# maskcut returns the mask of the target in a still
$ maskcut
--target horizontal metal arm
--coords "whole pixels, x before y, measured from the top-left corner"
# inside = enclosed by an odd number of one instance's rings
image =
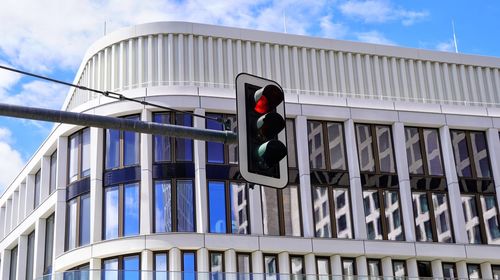
[[[183,138],[226,143],[237,143],[238,138],[236,133],[229,131],[222,131],[196,128],[167,124],[156,123],[104,116],[64,111],[14,105],[0,103],[0,115],[3,116],[53,122],[112,129],[117,129],[149,134],[162,135],[177,138]]]

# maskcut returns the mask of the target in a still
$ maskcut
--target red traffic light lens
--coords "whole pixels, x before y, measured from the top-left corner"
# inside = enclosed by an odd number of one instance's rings
[[[257,101],[254,110],[258,113],[263,114],[269,111],[269,106],[267,98],[265,96],[261,96]]]
[[[255,112],[260,114],[264,114],[269,112],[275,109],[280,103],[284,101],[284,94],[282,90],[278,87],[274,85],[268,85],[256,91],[254,95],[254,100],[255,104],[254,108]]]

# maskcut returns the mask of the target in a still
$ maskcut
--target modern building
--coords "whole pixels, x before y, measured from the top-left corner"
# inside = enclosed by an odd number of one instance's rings
[[[62,124],[56,126],[28,163],[0,198],[0,279],[7,279],[95,279],[214,279],[326,279],[330,276],[467,278],[500,279],[500,237],[499,220],[500,180],[500,58],[420,50],[181,22],[164,22],[140,25],[118,31],[101,38],[88,49],[74,82],[87,87],[117,92],[129,97],[206,116],[229,118],[236,129],[234,79],[239,72],[246,72],[276,80],[284,88],[286,97],[289,185],[281,190],[247,184],[238,173],[237,146]],[[223,126],[217,122],[186,114],[114,99],[83,90],[71,89],[63,106],[63,110],[220,130]]]

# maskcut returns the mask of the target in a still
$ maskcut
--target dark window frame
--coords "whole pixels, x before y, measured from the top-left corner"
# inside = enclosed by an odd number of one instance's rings
[[[231,163],[229,160],[229,156],[230,152],[229,148],[231,144],[222,144],[223,146],[223,161],[222,163],[210,162],[208,156],[209,158],[208,152],[205,153],[205,158],[207,166],[208,165],[220,165],[239,166],[239,158],[237,153],[236,155],[238,158],[238,162],[236,163]],[[206,115],[207,117],[218,118],[222,119],[229,120],[231,121],[231,125],[237,122],[237,115],[233,114],[227,114],[212,112],[207,112]],[[208,150],[209,140],[205,142],[205,148],[207,152]],[[209,120],[207,119],[205,123],[205,127],[208,127],[208,124]],[[233,132],[237,132],[237,126],[233,127]],[[222,126],[222,130],[219,131],[224,131],[225,129],[223,124],[219,124]]]
[[[169,272],[169,252],[168,250],[164,250],[162,251],[154,251],[153,254],[153,274],[159,271],[159,272],[163,272],[165,271],[161,271],[157,270],[157,265],[156,256],[161,254],[165,254],[167,257],[166,267],[166,271],[164,272]],[[155,279],[155,277],[152,278]]]
[[[393,271],[393,275],[394,273],[395,275],[395,263],[397,263],[398,262],[403,264],[404,270],[404,275],[402,276],[396,276],[394,275],[394,278],[399,279],[403,279],[408,277],[407,267],[407,263],[406,260],[396,259],[392,259],[391,262],[392,267]]]
[[[264,254],[263,255],[263,272],[265,276],[265,278],[269,278],[270,276],[279,275],[279,255],[277,254],[270,253],[266,253]],[[267,270],[265,259],[267,257],[273,257],[275,260],[276,267],[276,271],[273,275],[273,273],[266,272],[266,268]],[[272,279],[271,277],[270,279]]]
[[[123,273],[123,264],[124,258],[134,256],[138,257],[139,263],[139,269],[141,269],[142,261],[141,254],[139,253],[131,253],[129,254],[121,255],[105,258],[101,259],[102,274],[103,273],[105,273],[104,267],[105,261],[115,259],[117,259],[118,265],[117,274],[118,272],[118,279],[122,279],[123,277],[119,274]],[[139,277],[141,274],[141,270],[139,270]],[[101,278],[103,278],[102,276],[101,274]]]
[[[371,262],[377,262],[377,267],[380,274],[381,275],[370,275],[368,276],[372,278],[375,277],[383,277],[383,275],[381,259],[373,258],[367,258],[366,263],[367,263],[367,267],[368,275],[370,272],[370,267],[369,269],[370,263]]]
[[[166,233],[163,231],[158,231],[156,228],[156,213],[155,209],[156,205],[156,182],[166,181],[171,183],[171,203],[172,230],[169,232],[178,232],[178,214],[177,202],[178,198],[177,193],[177,181],[190,181],[193,189],[193,232],[197,232],[196,200],[196,189],[195,185],[194,178],[172,178],[170,179],[161,179],[153,180],[153,188],[152,192],[153,198],[153,203],[151,203],[152,213],[152,221],[151,225],[153,233]]]
[[[442,262],[443,278],[449,280],[455,280],[453,279],[458,278],[457,269],[456,267],[456,263],[450,262]],[[453,271],[455,276],[456,276],[455,278],[451,278],[444,276],[444,270],[445,272],[444,266],[447,265],[452,265]]]
[[[320,171],[344,172],[349,172],[349,167],[347,158],[346,147],[346,143],[344,123],[343,122],[329,121],[310,119],[307,124],[307,129],[309,126],[309,122],[316,122],[320,123],[322,131],[322,140],[324,144],[323,151],[325,158],[325,168],[313,168],[311,165],[311,160],[309,157],[309,166],[311,171],[317,170]],[[328,135],[328,124],[332,124],[331,123],[340,125],[342,132],[342,138],[344,149],[344,158],[346,169],[332,169],[331,164],[330,153],[330,149]]]
[[[482,274],[481,267],[479,263],[467,263],[467,271],[468,279],[482,279]],[[478,270],[478,278],[470,278],[470,268],[473,266],[477,266]]]
[[[103,169],[104,173],[110,172],[121,169],[129,167],[140,166],[141,162],[141,151],[139,147],[138,163],[130,165],[124,165],[124,154],[125,148],[124,134],[129,131],[117,129],[104,129],[103,150]],[[107,151],[106,146],[107,148],[106,134],[108,130],[114,130],[118,131],[119,135],[119,151],[118,166],[107,169],[106,165],[107,157]],[[119,118],[128,119],[133,119],[134,117],[138,117],[138,120],[141,120],[141,113],[137,113],[133,114],[117,117]],[[135,131],[138,141],[138,146],[141,147],[141,133]]]
[[[81,204],[82,197],[87,196],[89,200],[90,198],[90,190],[87,191],[82,193],[66,201],[66,213],[68,213],[69,207],[69,202],[76,200],[76,230],[75,234],[76,244],[74,248],[72,248],[72,250],[87,244],[82,244],[81,237],[81,229],[82,217]],[[69,245],[69,240],[68,227],[70,223],[70,216],[66,214],[65,239],[65,251],[68,251]],[[103,202],[104,204],[104,199]]]
[[[434,203],[432,197],[433,194],[446,194],[446,202],[448,206],[448,215],[450,218],[450,223],[451,239],[449,243],[453,243],[455,239],[454,236],[454,228],[450,209],[451,205],[449,199],[449,194],[447,188],[446,179],[443,161],[442,148],[439,130],[436,128],[423,127],[405,126],[405,136],[406,134],[406,129],[418,129],[420,153],[422,160],[422,164],[423,174],[414,174],[410,173],[410,182],[414,178],[423,178],[428,180],[437,179],[442,180],[445,186],[444,189],[419,189],[412,184],[411,188],[412,195],[415,193],[424,193],[427,199],[427,203],[429,207],[429,213],[431,224],[433,242],[439,242],[438,237],[436,217],[434,209]],[[427,145],[425,142],[424,130],[433,130],[437,133],[441,164],[443,175],[431,175],[428,164]],[[412,198],[412,203],[414,214],[413,223],[416,233],[417,231],[417,226],[415,222],[415,205]],[[417,241],[420,242],[429,242],[427,241]],[[405,139],[405,145],[407,140]]]
[[[191,254],[192,253],[194,257],[194,264],[193,262],[194,271],[195,275],[198,271],[197,266],[198,259],[197,261],[197,254],[196,250],[181,250],[181,270],[183,278],[184,278],[184,273],[186,273],[185,268],[184,254],[189,253],[187,254]]]
[[[82,153],[83,155],[83,137],[84,131],[88,130],[89,136],[90,138],[90,127],[85,127],[68,136],[68,142],[67,165],[66,172],[67,184],[70,185],[84,179],[90,177],[90,172],[88,176],[83,176],[82,164],[83,158]],[[71,137],[78,137],[78,141],[77,170],[77,178],[73,181],[71,181],[70,174],[70,169],[69,169],[71,157]],[[88,169],[90,170],[90,165]],[[89,159],[90,161],[90,154]],[[105,148],[105,143],[104,146]]]
[[[41,190],[42,186],[41,177],[42,170],[40,167],[37,172],[33,175],[34,177],[34,194],[33,199],[34,197],[33,204],[33,209],[37,209],[38,205],[39,207],[42,202],[41,199]]]
[[[237,252],[236,255],[236,269],[237,275],[244,272],[240,272],[239,270],[238,261],[239,256],[247,256],[249,261],[249,272],[247,273],[253,273],[252,259],[252,255],[251,253],[243,252]]]
[[[210,250],[208,254],[209,258],[209,265],[210,273],[215,273],[212,270],[212,260],[211,255],[214,254],[220,254],[222,257],[222,273],[225,273],[225,253],[224,251]]]
[[[391,125],[370,123],[355,123],[355,134],[360,173],[362,177],[367,176],[392,176],[393,179],[397,179],[397,161],[395,157],[394,136],[393,130]],[[401,226],[402,241],[406,240],[405,231],[405,227],[401,209],[401,194],[398,181],[397,186],[378,186],[362,185],[362,192],[369,191],[376,191],[379,205],[380,217],[379,221],[382,232],[382,240],[388,240],[388,227],[387,222],[385,201],[384,199],[386,191],[397,192]],[[380,158],[379,156],[380,152],[378,148],[377,127],[384,127],[389,128],[392,153],[394,160],[394,172],[382,172],[380,165]],[[374,162],[374,171],[361,171],[360,151],[358,145],[358,137],[357,127],[358,125],[369,126],[370,131],[372,154]],[[365,215],[365,227],[366,225],[366,212]],[[362,182],[363,184],[363,177]]]
[[[325,256],[316,256],[315,259],[315,266],[317,273],[318,276],[326,276],[326,275],[320,275],[319,272],[319,268],[318,261],[321,260],[326,260],[326,261],[328,265],[327,267],[328,269],[327,275],[330,276],[328,275],[332,275],[331,266],[331,262],[329,257]],[[305,269],[304,267],[304,271],[305,273]]]
[[[289,261],[290,275],[305,275],[305,263],[304,256],[302,255],[295,255],[291,254],[293,255],[289,255]],[[294,259],[295,258],[300,259],[302,264],[302,273],[298,274],[293,273],[292,268],[292,259]]]
[[[207,185],[206,183],[207,191],[207,202],[208,208],[207,206],[208,220],[208,232],[212,233],[210,230],[211,225],[210,216],[211,218],[210,211],[210,190],[209,188],[210,182],[217,182],[224,183],[224,198],[225,210],[226,230],[225,234],[235,234],[250,235],[251,233],[250,207],[249,198],[249,188],[245,181],[233,180],[219,180],[207,179]],[[248,221],[247,233],[238,233],[232,231],[231,205],[230,196],[231,192],[230,188],[232,183],[240,184],[245,183],[245,193],[247,201],[246,209],[247,213],[247,223]],[[219,234],[223,234],[225,233],[217,233]]]
[[[138,217],[139,221],[139,231],[136,235],[140,235],[141,215],[140,216],[141,202],[141,181],[136,181],[138,182],[133,182],[125,184],[110,185],[102,188],[102,212],[103,216],[102,223],[102,229],[101,236],[102,240],[111,240],[123,237],[128,237],[123,235],[124,234],[125,202],[124,204],[125,197],[124,193],[125,185],[137,184],[139,189],[138,196],[139,194],[138,200],[139,204],[138,209],[139,207],[139,213]],[[105,198],[107,188],[113,188],[117,186],[118,192],[118,236],[108,239],[105,238],[106,230],[105,218],[106,216],[106,196]],[[137,236],[135,235],[129,235],[132,236]]]
[[[433,277],[432,266],[431,261],[417,261],[417,269],[418,277],[421,278],[428,278]],[[428,267],[430,270],[430,276],[421,276],[420,273],[419,264],[428,265]]]
[[[279,230],[279,235],[274,235],[269,233],[263,235],[272,236],[291,236],[302,237],[304,233],[303,228],[302,210],[302,206],[301,202],[302,200],[300,190],[300,184],[289,184],[285,188],[281,189],[276,189],[269,187],[261,186],[261,190],[260,192],[261,198],[264,191],[264,188],[268,188],[276,191],[277,205],[278,214]],[[284,201],[284,197],[283,193],[284,189],[289,188],[289,185],[292,185],[297,187],[299,211],[300,215],[299,214],[300,222],[300,235],[296,236],[296,235],[286,235],[285,216]],[[261,209],[262,221],[264,224],[264,214],[263,199],[260,200],[261,205]]]
[[[57,167],[57,160],[58,156],[57,155],[57,148],[50,156],[50,163],[49,168],[50,166],[49,175],[49,195],[53,193],[57,188],[57,176],[58,172]]]
[[[162,135],[158,135],[152,134],[152,160],[153,164],[174,163],[179,163],[194,162],[194,142],[195,141],[191,140],[191,146],[192,156],[191,160],[184,161],[182,160],[177,160],[176,155],[176,150],[177,148],[175,142],[177,138]],[[166,160],[155,160],[156,149],[155,148],[156,137],[168,137],[170,145],[170,161]],[[184,115],[184,113],[175,112],[171,111],[157,111],[152,113],[152,119],[153,123],[156,115],[169,115],[170,120],[169,124],[182,126],[177,123],[176,119],[177,115]],[[193,117],[191,120],[192,126],[188,127],[193,127]],[[155,122],[155,123],[164,124],[166,123]],[[187,127],[189,126],[184,126]]]
[[[52,219],[52,228],[53,232],[52,237],[52,246],[54,246],[55,242],[54,238],[55,230],[55,212],[54,212],[48,216],[45,220],[46,224],[45,231],[44,254],[44,259],[43,266],[44,270],[43,274],[45,275],[47,274],[51,274],[53,270],[53,262],[54,252],[52,247],[51,252],[52,257],[48,258],[48,252],[47,247],[48,241],[47,243],[48,237],[48,232],[47,222]],[[47,264],[47,260],[49,260],[50,258],[50,264]]]
[[[353,265],[353,272],[352,276],[355,276],[357,275],[357,266],[356,259],[351,257],[341,257],[342,275],[345,276],[350,276],[352,275],[345,275],[344,272],[344,261],[352,261]]]

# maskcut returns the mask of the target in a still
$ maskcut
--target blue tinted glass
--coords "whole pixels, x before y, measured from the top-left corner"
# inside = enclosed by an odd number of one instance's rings
[[[183,181],[179,180],[177,183],[177,231],[182,232],[194,232],[194,193],[192,181],[187,180]]]
[[[123,229],[124,233],[124,236],[134,235],[139,234],[139,185],[136,183],[132,184],[126,185],[124,187],[124,225]]]
[[[91,195],[87,194],[80,197],[81,201],[80,212],[81,219],[80,217],[80,245],[86,245],[90,243],[90,196]]]
[[[118,237],[118,209],[119,205],[118,200],[118,186],[109,187],[105,188],[105,214],[104,239],[109,239]]]
[[[167,266],[168,261],[168,257],[167,253],[159,253],[155,254],[155,265],[154,269],[155,273],[155,280],[166,280],[168,279],[167,274],[169,273],[167,272],[168,264]]]
[[[140,277],[139,256],[128,256],[123,258],[123,280],[133,280],[140,279]]]
[[[192,140],[188,139],[179,138],[175,138],[176,156],[176,160],[179,161],[192,161],[193,156],[192,155]],[[176,124],[179,125],[191,127],[192,125],[192,118],[190,115],[184,114],[176,114]]]
[[[111,129],[107,129],[106,132],[106,147],[105,168],[107,169],[111,169],[117,167],[119,167],[119,153],[120,155],[119,148],[119,142],[120,134],[119,130]]]
[[[105,280],[118,280],[118,259],[110,259],[104,261],[104,267],[102,273],[102,279]]]
[[[172,232],[172,227],[171,196],[171,185],[170,181],[159,181],[155,183],[155,232]]]
[[[195,280],[195,257],[194,253],[190,252],[183,252],[183,275],[182,280]]]
[[[209,163],[224,163],[224,147],[223,143],[207,142],[207,159]],[[207,129],[218,130],[223,130],[223,128],[222,124],[218,122],[213,120],[207,119],[207,124],[206,122]],[[206,115],[213,118],[217,118],[221,116],[217,114],[216,114],[208,114]]]
[[[224,182],[209,182],[209,214],[210,228],[210,232],[215,233],[226,233],[226,228],[225,193],[225,186]]]
[[[154,135],[154,162],[163,161],[171,161],[171,150],[170,137]],[[171,124],[170,117],[170,113],[165,113],[163,114],[155,114],[153,121],[158,123]]]
[[[241,183],[231,182],[229,191],[230,191],[229,197],[230,201],[231,227],[233,233],[244,234],[248,234],[249,232],[248,203],[247,198],[246,183]]]
[[[134,132],[128,131],[124,131],[124,154],[123,165],[126,166],[132,165],[139,164],[139,134]],[[127,119],[135,120],[139,120],[139,116],[130,116],[132,117],[127,117]]]

